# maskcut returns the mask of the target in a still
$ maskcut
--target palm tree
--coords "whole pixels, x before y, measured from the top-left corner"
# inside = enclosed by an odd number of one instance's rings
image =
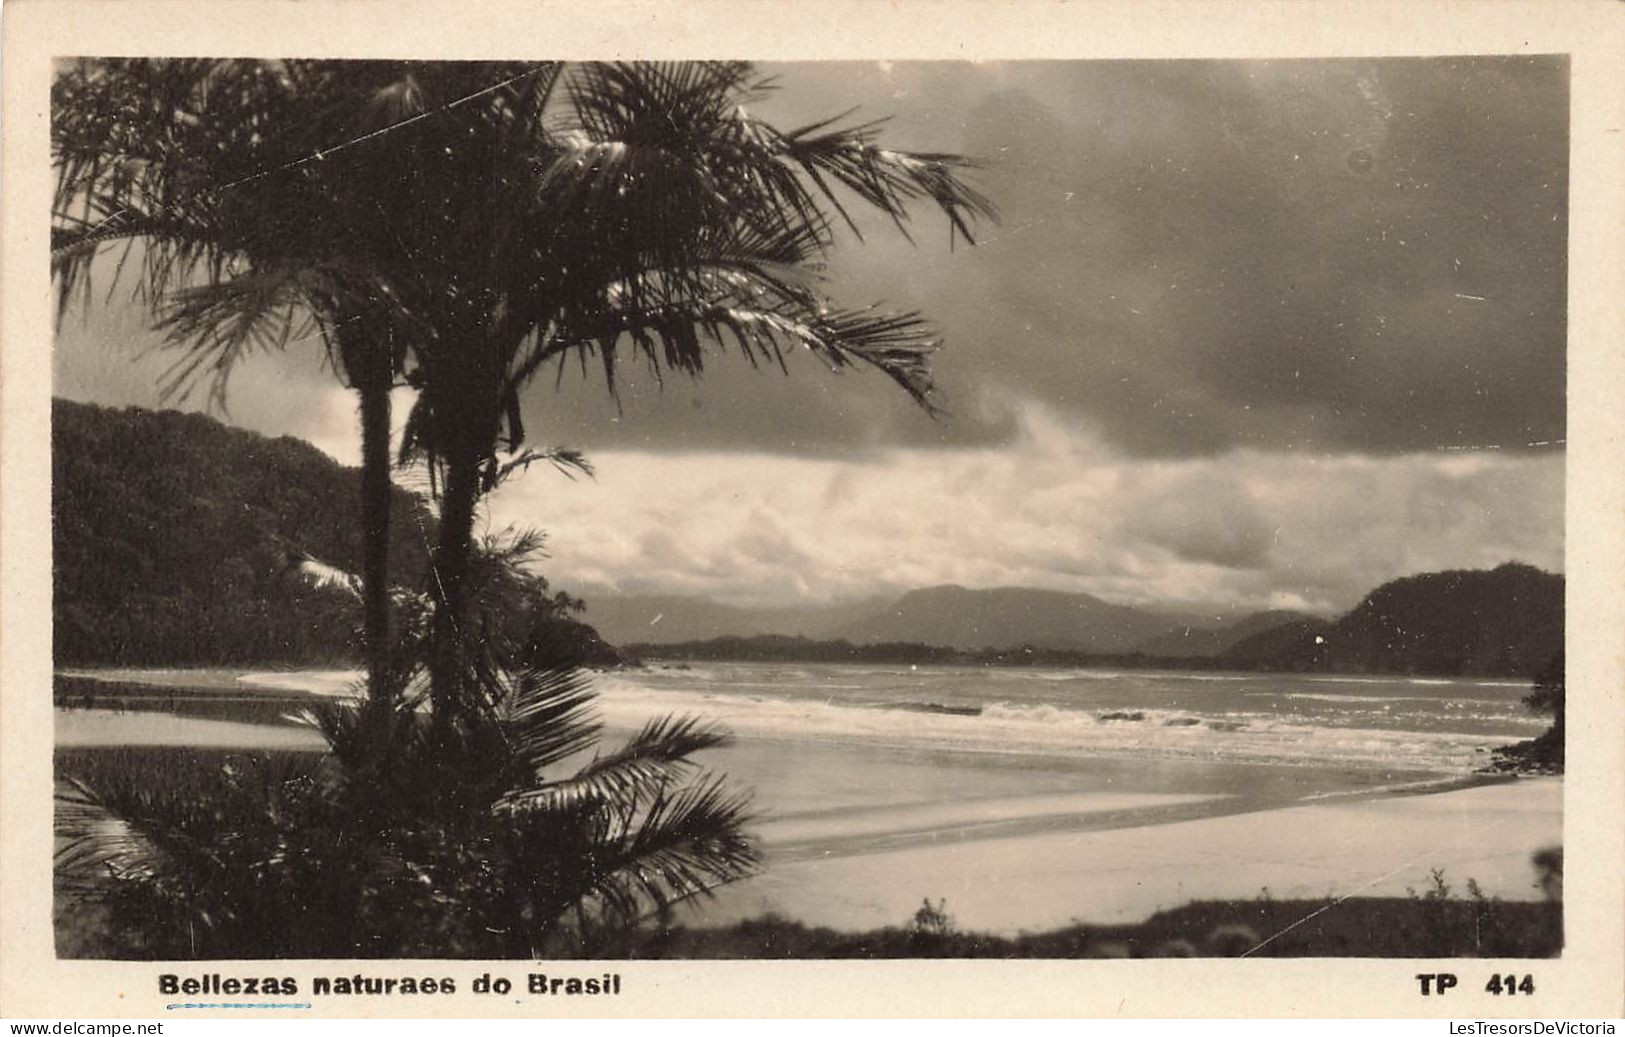
[[[423,175],[435,203],[399,231],[413,241],[411,271],[392,276],[427,333],[414,341],[410,380],[420,393],[407,429],[407,451],[427,455],[441,491],[441,523],[433,560],[438,607],[431,667],[435,712],[448,724],[480,699],[467,680],[468,570],[475,507],[500,471],[499,448],[518,449],[525,437],[518,394],[534,374],[552,364],[595,355],[614,394],[620,355],[628,351],[655,372],[700,373],[711,350],[732,346],[752,363],[782,363],[788,351],[805,348],[834,369],[856,364],[876,367],[927,409],[933,407],[927,358],[939,341],[919,314],[840,308],[824,296],[819,277],[839,221],[858,231],[845,206],[857,202],[879,211],[904,232],[916,201],[945,213],[952,238],[970,239],[973,220],[994,215],[990,203],[959,178],[968,163],[953,155],[904,153],[880,146],[878,124],[830,120],[785,132],[754,117],[746,109],[772,88],[743,63],[542,66],[435,124],[431,131],[444,146],[424,149]],[[469,83],[435,84],[441,65],[418,76],[426,107],[469,87]],[[491,82],[506,69],[492,69],[480,78]]]
[[[173,385],[213,372],[216,388],[245,349],[288,341],[291,312],[312,314],[341,370],[362,393],[369,667],[378,686],[387,642],[387,390],[399,375],[418,390],[402,453],[427,457],[443,502],[434,559],[435,647],[430,664],[435,712],[448,725],[479,702],[466,661],[474,509],[499,475],[498,450],[525,442],[519,392],[547,364],[596,355],[613,394],[621,352],[641,357],[652,370],[699,374],[710,350],[731,345],[753,363],[782,363],[787,351],[805,348],[833,368],[868,364],[892,378],[919,404],[932,409],[928,357],[939,341],[919,314],[840,308],[824,296],[818,278],[839,220],[858,232],[845,207],[856,200],[888,217],[904,234],[915,202],[946,213],[953,241],[994,210],[959,177],[968,163],[954,155],[905,153],[880,146],[878,124],[830,120],[784,132],[746,110],[771,87],[743,63],[585,65],[568,71],[557,63],[110,62],[79,66],[57,84],[58,269],[64,302],[88,282],[90,257],[107,241],[143,240],[141,294],[163,313],[162,326],[189,351]]]
[[[596,356],[612,393],[620,356],[629,351],[656,371],[697,374],[711,352],[730,345],[755,364],[804,348],[834,369],[869,364],[897,382],[920,405],[933,408],[927,358],[939,343],[919,314],[841,308],[827,299],[818,280],[839,220],[855,200],[887,216],[906,233],[911,207],[918,201],[946,213],[953,237],[993,208],[959,179],[966,162],[881,148],[876,124],[837,125],[838,119],[783,133],[744,108],[767,89],[745,64],[587,65],[568,72],[556,63],[95,63],[75,66],[57,83],[55,260],[64,307],[89,281],[92,256],[110,242],[141,242],[137,291],[186,353],[170,386],[180,392],[210,378],[211,392],[246,351],[296,339],[295,321],[314,321],[340,371],[363,395],[364,495],[388,486],[388,387],[401,378],[418,390],[402,453],[426,459],[441,500],[424,666],[387,652],[387,554],[369,549],[364,574],[373,696],[362,710],[321,717],[336,763],[324,780],[259,799],[265,819],[229,841],[233,853],[208,851],[211,819],[261,816],[184,806],[179,826],[136,791],[82,790],[83,835],[106,832],[107,807],[124,816],[115,857],[90,856],[138,883],[195,866],[215,888],[270,891],[273,905],[392,870],[388,919],[425,918],[443,930],[476,919],[517,918],[509,948],[532,953],[572,907],[627,919],[746,873],[755,853],[739,833],[743,804],[711,779],[682,784],[690,756],[720,736],[690,720],[661,721],[561,782],[544,774],[585,750],[596,733],[572,667],[551,662],[546,651],[525,666],[484,666],[470,632],[482,629],[474,515],[483,493],[541,456],[579,466],[579,457],[556,453],[500,462],[525,442],[519,393],[538,370]],[[434,727],[426,733],[415,709],[425,669]],[[366,535],[388,527],[386,511],[369,505]],[[433,904],[482,904],[481,911],[435,911]],[[251,909],[236,919],[251,934],[259,917]]]
[[[91,301],[93,266],[105,252],[118,251],[116,282],[135,258],[134,297],[151,308],[169,344],[181,351],[162,388],[167,398],[207,391],[210,404],[225,408],[227,377],[244,355],[320,335],[336,373],[359,394],[363,457],[361,493],[365,595],[363,636],[373,694],[386,696],[394,683],[384,667],[389,647],[388,574],[391,392],[404,370],[410,314],[393,305],[381,258],[400,245],[381,225],[374,185],[382,181],[404,196],[411,193],[413,138],[394,139],[388,152],[356,146],[409,118],[411,86],[400,63],[97,59],[71,62],[53,85],[52,151],[57,174],[51,256],[59,290],[59,319],[75,300]]]

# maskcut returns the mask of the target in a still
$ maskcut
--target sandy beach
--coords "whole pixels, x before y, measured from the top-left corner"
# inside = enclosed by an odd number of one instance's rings
[[[1277,899],[1359,896],[1401,896],[1430,888],[1430,869],[1440,868],[1458,896],[1472,877],[1486,895],[1511,900],[1539,899],[1529,858],[1536,850],[1562,842],[1560,778],[1518,780],[1435,793],[1334,801],[1161,824],[962,841],[819,859],[774,861],[772,844],[765,874],[724,893],[697,913],[706,923],[721,924],[773,912],[808,923],[847,930],[905,923],[925,898],[943,899],[960,927],[1006,934],[1054,928],[1074,922],[1130,922],[1197,899],[1253,898],[1265,888]]]

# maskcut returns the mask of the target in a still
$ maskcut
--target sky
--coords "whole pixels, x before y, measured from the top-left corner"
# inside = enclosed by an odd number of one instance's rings
[[[951,247],[945,221],[918,211],[908,240],[874,218],[840,240],[826,274],[840,302],[923,312],[945,339],[932,365],[946,415],[933,419],[877,372],[831,373],[801,354],[782,373],[719,354],[697,382],[630,373],[617,409],[596,372],[541,377],[524,399],[532,440],[586,450],[598,477],[574,481],[536,468],[492,498],[488,523],[539,526],[550,535],[549,579],[570,590],[686,593],[757,606],[863,598],[943,583],[1071,589],[1130,604],[1341,611],[1383,581],[1423,570],[1490,567],[1512,559],[1562,569],[1567,185],[1567,67],[1562,58],[1474,57],[1319,61],[1210,61],[823,63],[761,67],[777,86],[750,111],[787,129],[854,109],[853,120],[880,118],[886,146],[975,157],[974,182],[1001,210],[972,247]],[[250,360],[234,375],[225,419],[261,432],[305,437],[348,464],[358,458],[355,404],[322,366],[316,341]],[[160,405],[156,378],[166,364],[140,310],[117,295],[66,322],[54,352],[57,394],[104,404]]]

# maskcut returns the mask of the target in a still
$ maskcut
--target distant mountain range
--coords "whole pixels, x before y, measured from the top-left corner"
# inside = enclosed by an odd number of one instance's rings
[[[589,603],[588,618],[613,642],[656,657],[840,659],[842,643],[853,648],[852,658],[980,662],[1016,659],[1078,662],[1091,656],[1121,664],[1135,659],[1246,670],[1529,676],[1563,647],[1564,577],[1515,562],[1491,570],[1428,573],[1393,581],[1374,590],[1355,609],[1333,620],[1273,609],[1237,617],[1185,616],[1111,604],[1089,595],[1020,588],[975,590],[949,585],[910,592],[891,603],[794,610],[744,610],[692,598],[597,598]],[[919,647],[946,650],[922,656]]]
[[[1253,633],[1307,618],[1300,613],[1269,611],[1236,616],[1194,615],[1112,604],[1091,595],[1025,588],[968,589],[950,585],[909,592],[889,607],[846,625],[836,634],[857,643],[920,642],[969,651],[1022,647],[1100,654],[1142,653],[1166,657],[1216,656]]]
[[[1222,657],[1237,645],[1267,632],[1306,622],[1318,622],[1314,617],[1290,610],[1266,610],[1245,615],[1235,621],[1217,621],[1212,625],[1192,624],[1178,627],[1137,646],[1137,650],[1147,655],[1168,658]]]
[[[1201,621],[1170,626],[1169,616],[1106,604],[1089,596],[1016,589],[975,591],[950,586],[908,594],[852,635],[818,640],[774,634],[717,637],[674,644],[629,642],[632,653],[663,659],[841,661],[1070,666],[1096,665],[1241,670],[1529,677],[1563,648],[1563,578],[1516,562],[1488,571],[1453,571],[1423,574],[1384,584],[1343,617],[1327,620],[1281,611],[1258,612],[1233,621]]]
[[[1090,595],[1025,588],[970,589],[947,585],[908,592],[895,600],[881,598],[799,607],[742,608],[692,596],[588,593],[586,618],[610,641],[623,644],[666,645],[728,637],[778,637],[847,641],[854,644],[912,643],[970,651],[1024,646],[1100,654],[1141,651],[1168,657],[1213,656],[1255,632],[1309,617],[1293,612],[1269,611],[1233,617],[1162,612],[1112,604]]]
[[[821,639],[837,637],[849,624],[880,613],[889,603],[885,598],[826,605],[745,608],[717,602],[701,597],[664,594],[623,594],[602,590],[586,589],[581,592],[587,603],[585,618],[612,643],[668,644],[730,636],[750,637],[772,635]]]
[[[846,626],[840,634],[859,643],[920,642],[967,650],[1031,645],[1036,647],[1107,653],[1127,651],[1168,632],[1173,624],[1169,617],[1126,606],[1110,604],[1090,595],[1023,588],[968,589],[957,586],[942,586],[909,592],[880,614]]]
[[[110,409],[58,400],[53,404],[53,517],[55,650],[58,662],[143,664],[260,662],[311,663],[354,659],[353,614],[283,577],[287,550],[300,550],[351,569],[358,565],[357,475],[301,440],[262,437],[195,414]],[[1511,562],[1491,571],[1428,573],[1384,584],[1336,620],[1274,610],[1234,616],[1194,615],[1113,604],[1087,594],[1024,588],[931,587],[890,599],[783,608],[740,608],[696,597],[586,592],[586,619],[608,642],[671,655],[673,645],[731,639],[708,656],[842,658],[840,645],[910,647],[911,659],[968,658],[995,662],[1096,657],[1175,661],[1239,669],[1528,675],[1563,647],[1563,577]],[[423,578],[433,519],[418,496],[398,491],[392,553],[398,579],[409,585]]]

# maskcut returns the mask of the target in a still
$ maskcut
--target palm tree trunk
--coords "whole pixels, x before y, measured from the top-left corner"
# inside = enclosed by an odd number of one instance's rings
[[[433,556],[434,578],[431,582],[436,604],[432,625],[429,665],[434,724],[443,731],[461,712],[472,689],[465,687],[468,670],[465,637],[471,605],[469,571],[471,561],[474,514],[480,490],[478,455],[457,449],[448,456],[441,506],[439,537]]]
[[[359,383],[362,441],[361,512],[363,539],[362,589],[363,593],[363,646],[366,658],[369,696],[374,702],[388,701],[393,695],[390,627],[389,560],[392,488],[390,478],[391,374],[387,356],[370,359],[369,368]]]
[[[368,698],[380,704],[392,700],[395,689],[391,663],[389,558],[392,486],[390,478],[391,394],[394,378],[394,362],[392,346],[369,332],[365,325],[341,320],[336,327],[337,342],[346,380],[358,393],[360,403],[362,467],[360,481],[362,548],[363,651],[367,668]]]

